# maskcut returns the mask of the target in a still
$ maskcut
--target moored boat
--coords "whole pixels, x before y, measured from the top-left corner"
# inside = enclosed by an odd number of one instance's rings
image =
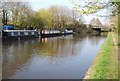
[[[73,30],[67,30],[60,32],[63,34],[61,35],[73,34]]]
[[[61,31],[57,30],[42,30],[41,37],[49,37],[56,36],[60,36],[61,35]]]
[[[38,31],[34,30],[14,30],[16,29],[12,26],[3,26],[2,29],[2,39],[5,40],[17,40],[26,39],[33,38],[37,38],[41,35],[40,34]]]
[[[3,30],[2,33],[2,39],[5,40],[18,40],[32,38],[38,38],[39,37],[39,33],[35,30]]]
[[[52,37],[64,35],[71,34],[73,34],[73,30],[67,30],[63,31],[57,30],[42,30],[41,32],[34,30],[15,30],[13,26],[3,26],[2,31],[2,39],[5,40],[17,40],[26,39],[33,38],[37,38],[41,36],[42,37]]]

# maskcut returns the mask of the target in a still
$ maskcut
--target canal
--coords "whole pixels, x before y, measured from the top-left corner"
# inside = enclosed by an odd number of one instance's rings
[[[78,34],[74,34],[76,35],[71,35],[55,37],[47,38],[42,38],[29,40],[13,41],[4,41],[2,44],[3,61],[2,68],[2,78],[5,79],[82,79],[85,75],[90,66],[94,60],[101,46],[106,38],[106,36],[100,35],[96,35]]]

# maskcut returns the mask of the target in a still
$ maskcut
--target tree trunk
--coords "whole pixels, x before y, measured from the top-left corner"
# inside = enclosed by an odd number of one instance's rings
[[[3,15],[2,22],[4,26],[5,24],[5,11],[3,9]]]
[[[7,25],[8,20],[7,15],[7,14],[3,8],[3,16],[2,21],[3,25]]]
[[[5,25],[7,25],[8,20],[7,16],[7,12],[5,15]]]

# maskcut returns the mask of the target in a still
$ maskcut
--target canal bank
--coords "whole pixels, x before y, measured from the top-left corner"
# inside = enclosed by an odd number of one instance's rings
[[[0,35],[0,81],[2,80],[2,37]]]
[[[84,78],[85,79],[118,79],[118,49],[117,45],[118,39],[117,34],[112,32],[113,33],[109,33],[106,40],[105,41],[101,47],[99,52],[98,53],[98,54],[94,60],[94,61],[86,74]]]

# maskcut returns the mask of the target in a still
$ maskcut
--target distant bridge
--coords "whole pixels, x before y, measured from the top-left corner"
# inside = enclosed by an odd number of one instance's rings
[[[99,26],[92,26],[93,29],[97,29],[95,28],[100,29],[98,28],[105,29],[113,29],[111,27]]]
[[[95,30],[101,32],[99,31],[103,31],[100,29],[108,29],[110,31],[114,28],[103,26],[92,26],[91,28]]]

